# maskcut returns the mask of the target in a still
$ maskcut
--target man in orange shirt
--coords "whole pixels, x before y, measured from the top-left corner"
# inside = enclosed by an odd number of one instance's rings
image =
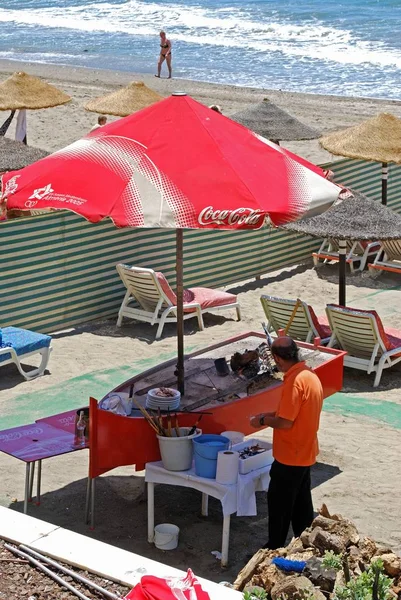
[[[323,401],[323,390],[319,378],[298,357],[298,349],[296,344],[290,337],[279,337],[272,343],[272,354],[277,365],[284,374],[281,399],[276,413],[263,413],[251,418],[251,425],[256,428],[267,426],[273,427],[273,452],[274,460],[270,473],[271,479],[268,492],[269,540],[265,548],[274,549],[285,546],[290,523],[295,536],[299,536],[306,527],[311,525],[313,518],[313,506],[312,502],[310,468],[316,461],[316,457],[319,452],[317,434]]]

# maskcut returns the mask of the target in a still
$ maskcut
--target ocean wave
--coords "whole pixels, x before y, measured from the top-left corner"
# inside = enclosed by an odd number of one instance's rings
[[[0,53],[0,58],[3,59],[19,61],[26,61],[38,63],[63,63],[70,64],[77,59],[77,55],[64,52],[45,52],[29,51],[17,49],[12,49],[7,51],[1,50]]]
[[[214,8],[169,3],[145,2],[138,0],[130,0],[122,3],[104,2],[60,7],[57,1],[57,7],[36,6],[30,2],[27,8],[17,9],[0,8],[0,23],[12,23],[16,25],[75,30],[91,33],[108,33],[147,37],[154,36],[159,28],[166,28],[174,43],[184,43],[190,46],[197,45],[226,48],[239,48],[244,51],[263,53],[274,53],[299,60],[320,60],[347,65],[360,65],[368,63],[380,67],[401,67],[401,50],[389,46],[383,41],[363,40],[346,28],[330,27],[318,20],[309,20],[298,23],[291,22],[289,17],[272,13],[260,12],[254,7],[252,12],[246,4]]]

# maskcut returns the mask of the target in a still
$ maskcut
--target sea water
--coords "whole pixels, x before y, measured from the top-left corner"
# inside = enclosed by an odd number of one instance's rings
[[[214,82],[325,94],[371,96],[397,99],[401,97],[401,0],[180,0],[176,1],[134,0],[0,0],[0,58],[93,67],[138,72],[154,72],[159,50],[158,30],[165,29],[173,45],[174,76]]]

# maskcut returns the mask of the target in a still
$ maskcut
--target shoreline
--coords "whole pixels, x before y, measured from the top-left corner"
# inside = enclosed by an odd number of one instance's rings
[[[153,74],[139,73],[44,63],[29,63],[21,61],[0,59],[0,79],[4,80],[15,71],[25,71],[32,75],[40,77],[60,88],[72,97],[72,101],[66,105],[50,109],[28,112],[28,143],[51,152],[61,148],[82,137],[96,122],[96,114],[85,111],[83,107],[90,99],[106,94],[135,80],[142,80],[149,87],[166,97],[174,91],[184,91],[205,105],[218,104],[222,106],[224,115],[230,117],[233,113],[261,100],[266,97],[301,121],[315,128],[323,134],[353,125],[380,112],[390,112],[401,118],[401,101],[347,96],[338,96],[295,92],[180,79],[155,78]],[[283,146],[314,163],[323,163],[341,159],[341,157],[334,157],[319,147],[318,140],[282,142]],[[0,117],[2,123],[8,115],[8,111],[1,111]],[[14,124],[7,133],[7,137],[14,137]],[[116,118],[109,116],[109,122]]]
[[[120,83],[130,82],[134,79],[145,79],[149,82],[154,81],[154,74],[150,72],[140,72],[124,70],[116,70],[104,68],[97,69],[81,65],[74,65],[63,63],[21,61],[17,59],[6,59],[0,58],[0,75],[11,74],[16,71],[30,69],[32,74],[42,77],[48,76],[55,80],[77,82],[82,82],[80,77],[71,77],[71,74],[86,73],[98,77],[103,76],[104,85],[113,85]],[[307,98],[327,98],[335,101],[348,102],[359,101],[369,103],[382,103],[388,105],[401,106],[401,99],[394,99],[381,97],[359,96],[302,92],[277,88],[270,88],[214,82],[198,79],[189,79],[182,77],[174,77],[170,80],[161,76],[160,81],[170,81],[170,87],[176,82],[181,82],[185,85],[215,88],[225,88],[244,92],[248,91],[253,94],[288,95]],[[64,77],[59,77],[53,73],[59,69],[63,70]],[[17,69],[18,65],[21,65],[21,69]],[[50,72],[46,76],[45,71]]]
[[[262,93],[274,94],[278,93],[285,94],[293,94],[298,96],[330,98],[344,101],[348,100],[352,101],[356,99],[361,101],[385,103],[391,105],[401,105],[401,99],[394,99],[382,97],[368,96],[358,96],[320,93],[316,92],[312,93],[295,91],[279,88],[270,88],[231,84],[208,81],[200,79],[188,79],[184,77],[173,77],[172,80],[176,82],[178,81],[195,85],[224,87]],[[130,82],[133,76],[138,79],[149,78],[152,80],[154,74],[150,72],[139,72],[124,70],[114,70],[105,68],[99,69],[82,65],[74,65],[66,63],[59,63],[31,61],[22,61],[18,59],[6,59],[0,58],[0,74],[10,73],[11,74],[17,70],[12,67],[15,65],[23,65],[23,71],[28,66],[31,68],[36,68],[53,70],[59,68],[69,71],[77,71],[88,72],[92,74],[107,73],[111,79],[114,75],[120,80],[127,76]],[[167,78],[161,77],[162,80]]]

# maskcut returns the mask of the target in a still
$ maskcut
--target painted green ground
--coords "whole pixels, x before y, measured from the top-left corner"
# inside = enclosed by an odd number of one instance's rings
[[[2,408],[2,414],[0,418],[0,429],[8,428],[33,422],[37,419],[78,407],[87,405],[90,396],[100,399],[109,391],[127,379],[152,367],[156,364],[170,359],[171,355],[158,355],[155,360],[137,360],[132,364],[116,368],[97,371],[73,378],[63,383],[61,388],[57,386],[36,392],[21,395],[14,398],[8,409],[6,404]]]
[[[87,404],[89,396],[100,398],[123,381],[159,363],[169,359],[171,355],[157,356],[154,361],[144,360],[137,361],[133,364],[111,369],[94,372],[77,377],[64,382],[61,391],[59,386],[28,394],[17,396],[10,405],[9,412],[7,412],[7,405],[3,407],[3,413],[0,419],[0,430],[32,422],[40,418],[82,406]],[[358,397],[342,393],[337,393],[324,401],[324,411],[351,416],[361,416],[384,423],[396,429],[401,429],[401,405],[392,402]],[[195,350],[187,348],[188,353]]]
[[[18,396],[9,405],[3,404],[0,419],[0,430],[32,422],[39,418],[88,404],[89,395],[99,399],[123,381],[149,368],[174,356],[170,353],[156,357],[154,360],[138,360],[131,364],[116,368],[93,372],[69,380],[63,383],[61,392],[59,386],[54,386],[42,391]],[[358,397],[342,393],[338,393],[325,400],[324,411],[351,416],[362,416],[385,423],[394,428],[401,429],[401,405],[392,402]],[[364,295],[362,299],[358,297],[357,290],[350,284],[347,289],[347,298],[349,305],[353,305],[354,295],[358,298],[358,307],[364,309],[376,309],[378,304],[378,296],[385,294],[388,301],[381,306],[381,317],[385,321],[386,317],[399,312],[399,303],[401,286],[397,285],[375,290]],[[190,353],[201,348],[186,346],[186,353]]]

